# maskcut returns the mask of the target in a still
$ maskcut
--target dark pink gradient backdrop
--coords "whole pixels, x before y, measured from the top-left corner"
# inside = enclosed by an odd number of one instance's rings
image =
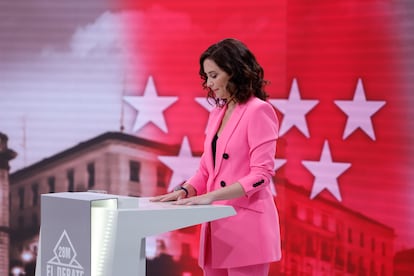
[[[310,188],[313,176],[299,165],[301,160],[318,160],[324,140],[329,140],[333,161],[352,163],[351,167],[338,179],[344,205],[395,228],[397,236],[397,242],[401,242],[401,237],[408,238],[413,242],[414,210],[410,205],[414,198],[413,174],[409,169],[413,164],[413,133],[410,127],[413,112],[408,106],[413,102],[406,77],[413,73],[403,65],[413,59],[412,52],[409,56],[404,50],[404,36],[398,26],[405,24],[397,15],[399,9],[389,1],[313,1],[311,5],[306,5],[301,1],[289,1],[288,9],[287,40],[288,58],[287,75],[288,81],[297,77],[302,97],[306,99],[319,99],[319,104],[307,117],[311,136],[309,140],[293,131],[284,136],[289,142],[286,158],[293,160],[286,164],[286,176],[293,182]],[[366,100],[385,101],[385,105],[374,114],[371,118],[376,140],[374,141],[359,128],[346,138],[342,139],[347,117],[333,102],[337,100],[352,100],[358,79],[362,79]]]
[[[255,53],[265,69],[266,77],[273,83],[267,88],[272,99],[287,99],[293,79],[297,80],[302,99],[314,99],[320,102],[305,116],[310,136],[306,137],[296,128],[292,128],[281,137],[287,142],[276,157],[287,159],[283,171],[286,178],[293,183],[311,190],[314,177],[302,164],[302,160],[319,160],[324,141],[328,141],[333,162],[351,163],[351,167],[338,177],[338,184],[342,198],[341,204],[394,228],[397,235],[396,247],[414,244],[414,208],[412,203],[414,199],[413,147],[412,112],[413,96],[409,76],[413,76],[413,51],[408,49],[409,32],[408,17],[400,16],[406,8],[403,3],[397,5],[392,1],[262,1],[255,3],[248,1],[137,1],[126,0],[121,3],[125,9],[139,11],[140,17],[125,22],[126,32],[133,42],[131,50],[137,61],[134,77],[137,87],[143,87],[149,75],[153,76],[159,95],[166,96],[177,95],[180,99],[165,112],[169,133],[163,133],[150,125],[139,130],[136,135],[150,138],[155,137],[169,143],[180,143],[184,136],[188,136],[193,153],[200,153],[202,149],[204,125],[208,113],[193,100],[206,94],[201,89],[198,74],[198,56],[209,44],[226,37],[235,37],[244,41]],[[360,127],[343,139],[347,116],[334,102],[340,100],[353,100],[359,78],[362,82],[367,101],[384,101],[385,105],[370,117],[376,139],[371,138]],[[316,195],[336,200],[327,190]],[[278,113],[283,121],[283,114]]]
[[[263,1],[258,6],[246,1],[230,2],[222,3],[218,1],[207,2],[175,1],[125,1],[127,10],[135,10],[139,12],[139,16],[125,24],[128,34],[133,40],[132,48],[139,64],[135,76],[138,87],[143,87],[149,75],[153,76],[159,95],[179,95],[179,101],[172,106],[166,113],[166,118],[169,129],[169,134],[165,135],[154,130],[150,126],[142,129],[138,135],[153,137],[159,135],[169,141],[181,142],[183,135],[189,136],[191,147],[197,151],[202,151],[203,134],[207,115],[206,110],[194,101],[194,97],[204,97],[198,72],[198,58],[201,52],[205,50],[207,46],[225,37],[236,37],[243,40],[257,53],[257,57],[267,69],[266,74],[273,84],[268,90],[273,94],[285,90],[286,66],[286,16],[286,8],[283,2]]]

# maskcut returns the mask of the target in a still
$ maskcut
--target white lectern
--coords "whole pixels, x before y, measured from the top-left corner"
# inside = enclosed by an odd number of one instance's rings
[[[236,210],[229,206],[206,205],[192,206],[180,206],[169,203],[151,203],[148,198],[141,198],[86,192],[66,192],[62,193],[42,194],[41,199],[41,227],[36,269],[36,276],[119,276],[123,275],[134,276],[145,276],[145,238],[154,235],[234,215]]]

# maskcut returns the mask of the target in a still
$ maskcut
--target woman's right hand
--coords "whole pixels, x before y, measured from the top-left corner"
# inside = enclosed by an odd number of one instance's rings
[[[156,196],[150,199],[151,202],[163,202],[176,201],[182,199],[186,197],[186,194],[184,190],[178,190],[170,193],[158,196]]]

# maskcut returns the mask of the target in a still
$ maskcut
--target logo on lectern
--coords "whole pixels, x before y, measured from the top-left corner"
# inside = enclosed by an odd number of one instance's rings
[[[67,233],[65,229],[59,239],[56,245],[53,249],[54,257],[47,262],[46,271],[46,276],[68,276],[66,275],[75,276],[84,276],[84,270],[83,268],[76,259],[77,254]]]

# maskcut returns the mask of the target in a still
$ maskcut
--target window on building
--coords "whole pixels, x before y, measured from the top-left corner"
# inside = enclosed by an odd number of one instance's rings
[[[321,243],[321,258],[323,261],[330,262],[332,257],[332,247],[329,241],[326,240],[322,240]]]
[[[352,252],[348,252],[347,255],[347,272],[351,274],[354,274],[356,271],[356,266],[353,253]]]
[[[358,262],[358,275],[366,275],[366,271],[367,273],[364,262],[364,257],[362,256],[360,256]]]
[[[291,213],[291,217],[296,218],[298,218],[298,205],[296,203],[292,203],[290,209]]]
[[[344,257],[344,249],[341,247],[337,247],[335,251],[336,252],[335,257],[335,267],[336,267],[341,270],[343,269],[345,264]]]
[[[289,242],[290,244],[290,250],[295,253],[302,254],[303,254],[302,251],[303,240],[302,237],[297,234],[293,234],[292,237]]]
[[[165,166],[160,165],[160,166],[157,167],[157,187],[164,188],[166,187],[167,175],[167,171],[168,171]]]
[[[36,183],[32,185],[32,206],[36,206],[38,205],[39,191],[39,185],[40,184]]]
[[[49,194],[50,193],[54,193],[55,191],[55,178],[54,176],[50,176],[48,179]]]
[[[306,216],[307,216],[306,212],[306,208],[302,205],[298,205],[298,209],[297,218],[302,221],[306,221]]]
[[[325,230],[329,230],[329,217],[325,214],[323,214],[322,217],[322,228]]]
[[[18,228],[20,229],[24,228],[24,217],[23,216],[19,216],[18,219]]]
[[[382,255],[385,256],[386,256],[386,246],[385,242],[382,242]]]
[[[365,239],[364,234],[362,231],[360,234],[360,247],[362,247],[362,249],[365,245]]]
[[[67,172],[67,178],[68,190],[69,192],[73,192],[75,187],[74,173],[74,169],[69,169]]]
[[[377,275],[375,264],[375,263],[372,259],[370,262],[370,275]]]
[[[129,168],[130,166],[130,181],[136,182],[140,182],[140,169],[141,165],[140,162],[136,161],[130,161]]]
[[[313,224],[313,210],[311,208],[307,208],[306,211],[306,221],[311,224]]]
[[[313,236],[310,235],[306,237],[306,256],[313,257],[317,256],[316,255],[316,250],[315,241]]]
[[[371,241],[371,248],[372,252],[375,252],[376,246],[376,242],[375,238],[372,238]]]
[[[89,189],[94,187],[95,185],[95,164],[92,162],[87,164],[87,179],[88,187]]]
[[[22,210],[23,210],[25,205],[24,202],[25,196],[25,192],[24,187],[20,187],[18,191],[19,201],[19,209]]]
[[[316,211],[314,214],[314,225],[318,227],[319,228],[321,228],[322,219],[321,215],[322,214]]]
[[[341,221],[338,220],[336,223],[336,236],[338,241],[344,241],[345,232],[344,225]]]
[[[348,243],[352,244],[353,240],[353,232],[351,228],[348,228]]]

